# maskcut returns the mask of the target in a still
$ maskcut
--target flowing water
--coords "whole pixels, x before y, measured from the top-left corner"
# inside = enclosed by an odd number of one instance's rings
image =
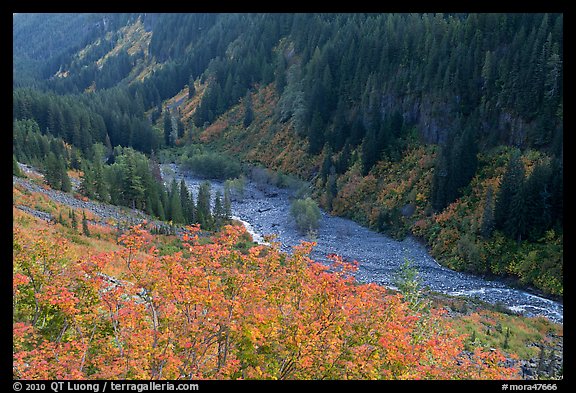
[[[563,307],[561,303],[510,287],[500,281],[492,281],[476,276],[451,270],[442,266],[429,254],[424,246],[411,237],[398,241],[364,227],[348,219],[330,216],[323,211],[320,226],[314,239],[317,243],[310,257],[318,261],[327,261],[327,254],[337,254],[350,261],[356,260],[359,264],[356,278],[361,282],[375,282],[388,287],[393,287],[398,273],[407,258],[418,272],[422,285],[432,290],[446,294],[476,298],[489,303],[503,305],[511,310],[527,316],[544,316],[556,322],[563,323]],[[235,218],[243,223],[256,242],[264,243],[264,235],[275,235],[283,250],[288,252],[303,240],[311,240],[299,233],[290,214],[290,203],[291,191],[274,187],[269,185],[263,186],[250,182],[246,183],[243,200],[232,201],[232,213]],[[172,178],[183,179],[196,198],[199,185],[205,180],[196,177],[173,164],[162,166],[164,181],[168,183]],[[212,195],[219,189],[223,194],[223,183],[211,180]]]

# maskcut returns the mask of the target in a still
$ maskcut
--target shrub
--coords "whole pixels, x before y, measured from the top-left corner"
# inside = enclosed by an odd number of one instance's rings
[[[237,178],[241,173],[241,167],[239,162],[227,156],[218,153],[208,152],[192,155],[191,157],[182,160],[185,167],[193,172],[197,175],[205,178],[218,179],[223,180]]]
[[[297,199],[292,202],[291,207],[291,213],[295,220],[298,230],[303,233],[307,233],[318,229],[321,217],[321,212],[316,202],[309,197],[305,199]]]

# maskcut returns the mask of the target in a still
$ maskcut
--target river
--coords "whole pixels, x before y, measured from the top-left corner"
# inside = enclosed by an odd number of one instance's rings
[[[528,316],[544,316],[555,322],[563,323],[563,305],[555,301],[510,287],[500,281],[489,281],[477,276],[454,271],[442,266],[429,254],[424,246],[411,237],[399,241],[361,226],[353,221],[322,212],[320,227],[314,239],[317,243],[310,257],[318,261],[327,261],[326,254],[337,254],[350,261],[356,260],[358,264],[356,279],[361,282],[374,282],[389,287],[394,287],[395,279],[406,258],[410,260],[417,271],[423,286],[440,293],[476,298],[489,303],[502,305],[515,312]],[[243,222],[256,241],[263,242],[264,235],[275,235],[284,251],[290,252],[292,247],[307,239],[299,233],[290,214],[290,203],[291,191],[267,185],[263,187],[247,180],[243,200],[232,202],[232,213],[235,218]],[[173,164],[163,164],[161,167],[164,180],[168,184],[174,176],[178,182],[183,179],[196,198],[199,186],[204,180],[196,177]],[[223,190],[223,182],[210,180],[213,196],[216,190]]]

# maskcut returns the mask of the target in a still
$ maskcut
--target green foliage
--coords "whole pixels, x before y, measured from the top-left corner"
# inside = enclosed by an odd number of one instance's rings
[[[244,192],[246,181],[245,177],[243,176],[233,179],[229,179],[225,181],[224,186],[225,194],[224,192],[225,198],[227,194],[230,201],[242,201],[244,197]]]
[[[402,294],[409,307],[416,312],[421,312],[429,309],[431,303],[424,298],[422,284],[417,269],[413,266],[413,262],[409,259],[405,259],[404,263],[396,274],[394,282],[395,285]]]
[[[13,154],[13,175],[18,177],[22,177],[24,176],[19,166],[15,156]]]
[[[90,233],[88,225],[88,221],[86,217],[85,211],[83,211],[82,216],[82,230],[84,235],[88,237],[90,237]]]
[[[198,176],[211,179],[217,179],[224,180],[237,178],[241,173],[241,167],[238,161],[226,155],[214,152],[199,152],[189,156],[185,154],[181,159],[182,165],[193,172]]]
[[[309,197],[305,199],[297,199],[292,202],[290,211],[295,221],[297,228],[301,233],[306,234],[318,229],[320,225],[321,215],[320,209],[315,201]]]
[[[57,158],[55,154],[51,151],[50,151],[45,161],[44,168],[44,174],[46,182],[50,185],[53,189],[60,190],[67,192],[71,191],[71,183],[68,175],[66,169],[66,165],[64,161]]]
[[[75,230],[77,230],[78,225],[75,211],[72,209],[70,209],[69,212],[69,216],[71,224],[71,227]]]
[[[214,223],[210,205],[211,203],[211,187],[209,182],[205,181],[200,185],[197,197],[196,214],[196,219],[202,228],[206,230],[212,230]]]

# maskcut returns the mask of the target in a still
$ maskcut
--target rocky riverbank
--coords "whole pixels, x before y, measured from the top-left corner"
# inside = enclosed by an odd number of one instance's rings
[[[363,227],[348,219],[330,216],[323,211],[320,227],[312,240],[318,242],[312,254],[313,259],[326,262],[328,254],[335,253],[350,261],[357,260],[359,267],[356,277],[360,282],[375,282],[385,286],[394,287],[398,272],[407,259],[411,261],[413,267],[418,270],[422,285],[430,290],[450,295],[464,296],[499,305],[526,316],[544,316],[555,322],[563,323],[563,305],[555,301],[510,287],[501,281],[486,280],[480,277],[451,270],[440,265],[416,239],[409,237],[402,241],[398,241]],[[274,235],[285,251],[290,251],[292,247],[309,238],[300,234],[290,214],[291,191],[271,186],[265,186],[248,181],[244,189],[244,198],[232,202],[232,213],[243,221],[250,224],[250,229],[260,236]],[[190,190],[196,195],[199,185],[204,181],[183,170],[175,164],[163,164],[162,171],[164,179],[168,184],[174,176],[178,181],[183,178]],[[223,190],[223,182],[210,181],[213,190]]]

